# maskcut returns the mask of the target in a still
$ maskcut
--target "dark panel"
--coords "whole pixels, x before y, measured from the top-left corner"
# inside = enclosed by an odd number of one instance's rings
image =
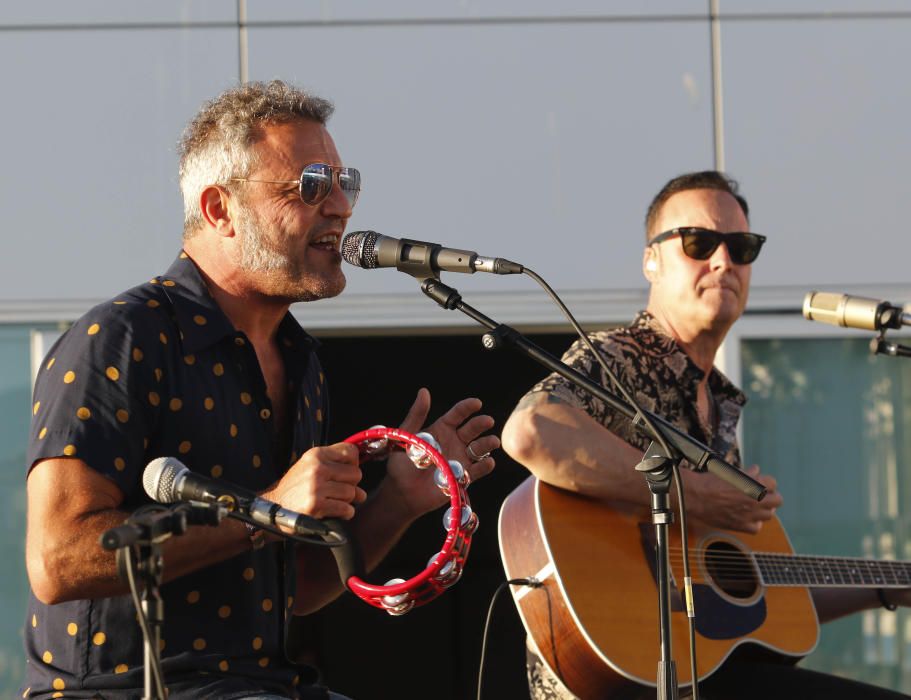
[[[358,698],[434,697],[440,700],[475,697],[483,628],[491,597],[504,578],[495,529],[502,499],[526,477],[526,471],[499,451],[496,472],[471,487],[470,499],[481,521],[463,578],[454,588],[436,600],[399,618],[390,617],[347,594],[312,618],[310,647],[331,688]],[[433,398],[431,421],[459,399],[472,394],[484,400],[485,410],[496,418],[498,433],[520,396],[546,372],[538,365],[509,349],[491,352],[483,350],[478,336],[325,339],[321,353],[333,395],[333,437],[339,440],[377,423],[398,425],[420,385],[430,388]],[[499,597],[491,625],[484,683],[484,698],[520,698],[527,692],[524,674],[524,632],[508,592]],[[421,570],[443,542],[441,508],[418,521],[370,580],[380,584],[394,576],[410,577]],[[531,339],[558,356],[572,342],[569,335],[538,335]],[[370,465],[366,478],[373,483],[381,477],[382,467]]]

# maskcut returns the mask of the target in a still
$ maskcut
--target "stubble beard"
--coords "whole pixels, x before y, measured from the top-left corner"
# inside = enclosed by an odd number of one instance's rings
[[[239,267],[245,272],[255,274],[265,294],[285,299],[290,302],[304,302],[333,297],[341,293],[346,285],[346,280],[340,268],[325,274],[315,274],[306,270],[304,261],[294,257],[269,236],[267,225],[255,211],[243,206],[235,216],[235,228],[241,235]],[[279,237],[285,234],[279,230]]]

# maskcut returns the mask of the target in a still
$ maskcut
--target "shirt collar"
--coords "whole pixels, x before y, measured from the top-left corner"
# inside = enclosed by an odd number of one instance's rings
[[[183,348],[186,354],[193,354],[217,343],[226,337],[239,337],[243,335],[233,325],[212,296],[199,270],[185,251],[181,251],[166,273],[150,281],[160,286],[171,302],[174,310],[175,320],[180,331]],[[283,347],[292,350],[310,350],[318,346],[318,342],[303,329],[289,311],[281,321],[278,330],[278,338]]]
[[[695,394],[695,387],[705,374],[680,347],[674,338],[670,335],[657,318],[647,311],[642,309],[628,327],[634,338],[647,338],[649,342],[640,343],[644,352],[657,358],[665,358],[674,371],[681,385]],[[720,401],[727,399],[743,407],[748,398],[721,372],[713,366],[708,381],[713,396]]]

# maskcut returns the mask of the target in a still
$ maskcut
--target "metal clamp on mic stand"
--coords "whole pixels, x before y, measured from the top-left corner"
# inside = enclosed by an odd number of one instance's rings
[[[709,471],[757,501],[765,496],[767,488],[739,469],[724,461],[707,447],[656,415],[634,408],[530,341],[512,327],[497,323],[463,301],[458,291],[435,278],[426,278],[421,284],[422,291],[445,309],[460,311],[490,330],[482,339],[485,349],[496,349],[507,343],[534,360],[595,396],[629,419],[636,429],[654,440],[636,469],[644,474],[652,495],[652,510],[656,536],[660,648],[661,652],[658,671],[658,699],[663,700],[676,700],[678,693],[675,664],[671,657],[670,600],[670,575],[667,527],[673,520],[668,495],[673,467],[684,458],[694,471]],[[687,589],[687,612],[692,615],[691,596]],[[655,443],[668,444],[669,454]],[[693,685],[699,680],[694,674]]]
[[[896,357],[911,357],[911,347],[887,341],[885,337],[885,330],[882,330],[879,336],[870,341],[870,349],[873,354],[879,354]]]
[[[129,585],[144,640],[144,700],[165,700],[166,694],[160,663],[160,640],[164,617],[164,607],[160,592],[163,569],[163,559],[161,555],[161,544],[172,536],[184,534],[190,525],[204,525],[217,526],[227,514],[226,508],[218,504],[187,502],[172,507],[152,506],[141,508],[133,513],[124,524],[105,531],[100,538],[101,547],[109,551],[115,551],[119,577]],[[142,582],[141,594],[137,585],[137,578]]]

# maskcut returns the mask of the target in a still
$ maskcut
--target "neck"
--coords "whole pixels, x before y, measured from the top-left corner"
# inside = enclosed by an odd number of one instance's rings
[[[713,367],[716,355],[726,335],[729,326],[722,329],[716,329],[700,327],[693,327],[677,320],[662,312],[661,308],[650,302],[647,310],[661,325],[693,362],[699,368],[704,372],[707,378]]]
[[[191,240],[184,246],[184,250],[198,267],[209,291],[218,305],[237,330],[243,331],[255,346],[271,342],[290,305],[288,302],[267,297],[252,289],[246,282],[247,276],[218,256],[206,256],[203,251],[195,250]]]

